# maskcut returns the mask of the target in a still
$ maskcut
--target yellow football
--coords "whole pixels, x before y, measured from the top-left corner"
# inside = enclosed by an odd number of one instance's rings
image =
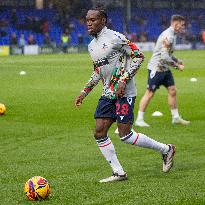
[[[2,115],[6,112],[6,108],[4,104],[0,103],[0,115]]]
[[[24,191],[28,199],[32,201],[38,200],[42,200],[46,199],[49,195],[51,191],[50,186],[47,180],[44,178],[40,176],[35,176],[31,178],[26,182],[24,187]]]

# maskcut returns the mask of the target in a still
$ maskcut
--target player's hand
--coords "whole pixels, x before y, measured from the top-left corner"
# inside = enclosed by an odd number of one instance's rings
[[[77,98],[76,96],[75,102],[75,106],[78,107],[82,104],[82,102],[85,97],[85,93],[82,92]]]
[[[184,65],[182,60],[178,59],[178,64],[180,65]]]
[[[184,69],[184,65],[182,64],[178,64],[178,69],[181,71],[185,70]]]
[[[119,81],[118,86],[116,92],[116,98],[120,98],[124,96],[125,88],[126,84],[122,83],[124,82]]]

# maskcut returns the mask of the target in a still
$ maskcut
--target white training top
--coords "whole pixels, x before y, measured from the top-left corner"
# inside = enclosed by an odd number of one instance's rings
[[[169,66],[176,67],[176,62],[177,64],[178,60],[175,56],[172,55],[176,41],[176,35],[174,31],[174,28],[170,26],[170,27],[161,33],[160,36],[159,36],[154,49],[153,54],[148,65],[148,69],[154,71],[165,71],[169,70]]]
[[[136,91],[135,82],[133,78],[141,64],[144,58],[143,54],[139,50],[136,45],[129,41],[124,35],[112,30],[108,29],[104,27],[91,42],[88,46],[88,50],[93,61],[94,66],[94,70],[92,74],[90,79],[82,91],[87,95],[94,87],[94,86],[98,84],[99,80],[102,80],[103,84],[103,91],[102,95],[111,99],[115,99],[115,94],[119,81],[120,81],[126,84],[125,93],[124,97],[132,97],[136,96]]]

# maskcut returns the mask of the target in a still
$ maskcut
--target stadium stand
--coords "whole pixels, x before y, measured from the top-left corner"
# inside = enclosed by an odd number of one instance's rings
[[[22,9],[12,10],[11,8],[7,8],[0,11],[0,45],[9,45],[11,34],[15,32],[18,40],[23,32],[26,42],[30,34],[33,34],[36,41],[38,45],[43,45],[44,41],[44,33],[48,31],[50,39],[55,42],[56,46],[61,44],[61,36],[65,27],[55,18],[58,16],[58,12],[54,9],[45,9],[41,10],[33,9]],[[181,14],[187,17],[188,21],[187,28],[188,32],[187,33],[187,40],[200,40],[200,34],[205,26],[205,17],[203,9],[182,10],[172,9],[145,9],[133,8],[131,14],[131,19],[128,26],[130,34],[136,34],[137,38],[137,41],[141,41],[140,35],[144,35],[147,41],[155,41],[157,37],[166,26],[169,21],[171,15],[177,13]],[[70,45],[87,44],[90,42],[90,38],[87,34],[85,23],[82,19],[78,19],[74,17],[69,18],[68,27],[70,27],[69,31],[71,39]],[[108,11],[111,27],[120,32],[123,32],[123,12],[122,8],[115,8]],[[43,24],[45,27],[45,32],[43,29]]]

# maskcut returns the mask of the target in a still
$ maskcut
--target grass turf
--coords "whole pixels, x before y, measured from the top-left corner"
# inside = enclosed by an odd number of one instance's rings
[[[97,180],[110,175],[111,170],[98,149],[92,134],[95,123],[93,119],[93,114],[102,89],[101,82],[85,100],[79,109],[74,108],[74,100],[89,78],[92,71],[92,64],[88,54],[22,56],[0,57],[0,102],[5,104],[7,108],[6,114],[0,117],[0,205],[31,204],[25,197],[23,190],[24,183],[32,176],[39,175],[48,179],[52,189],[52,194],[48,200],[34,204],[95,205],[103,205],[166,204],[182,205],[205,204],[205,195],[204,176],[205,168],[204,159],[205,129],[204,125],[205,119],[205,111],[204,107],[205,97],[205,89],[204,85],[205,77],[205,51],[182,51],[175,53],[179,58],[183,59],[186,67],[185,72],[173,71],[177,88],[180,114],[192,123],[188,126],[172,126],[170,113],[167,103],[167,94],[164,87],[157,91],[147,110],[145,119],[152,127],[135,129],[148,135],[155,139],[165,143],[174,143],[178,147],[174,167],[168,175],[161,172],[161,155],[151,150],[138,148],[123,144],[114,133],[116,125],[111,128],[109,134],[113,141],[120,161],[129,175],[129,180],[124,182],[107,184],[99,184]],[[144,94],[146,88],[147,74],[146,66],[151,54],[146,52],[146,59],[136,77],[138,93],[135,109],[136,114],[140,97]],[[151,113],[157,110],[163,113],[163,117],[152,117]],[[21,70],[28,72],[25,76],[18,75]],[[190,77],[196,77],[198,82],[190,82]]]

